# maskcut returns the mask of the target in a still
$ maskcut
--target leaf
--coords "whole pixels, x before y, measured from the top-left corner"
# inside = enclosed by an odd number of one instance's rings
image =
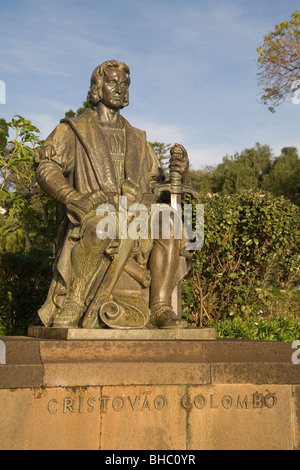
[[[230,278],[233,279],[237,279],[239,277],[237,273],[232,273],[231,275],[230,273]]]

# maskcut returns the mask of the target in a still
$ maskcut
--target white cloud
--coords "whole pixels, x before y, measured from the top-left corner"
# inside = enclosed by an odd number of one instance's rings
[[[229,152],[228,147],[220,145],[219,146],[215,146],[211,145],[213,146],[194,147],[188,148],[188,153],[190,161],[191,168],[196,170],[203,168],[207,166],[213,166],[217,165],[222,162],[223,157]]]

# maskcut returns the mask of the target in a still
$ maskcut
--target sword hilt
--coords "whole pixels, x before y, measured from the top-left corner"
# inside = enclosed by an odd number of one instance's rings
[[[196,198],[198,197],[198,192],[189,186],[185,185],[182,184],[182,176],[178,171],[174,171],[170,173],[170,183],[164,183],[157,185],[154,189],[154,193],[158,196],[162,196],[160,195],[164,192],[168,192],[171,194],[175,194],[180,195],[189,194]]]
[[[171,172],[170,173],[170,193],[173,194],[177,194],[181,195],[182,193],[182,174],[177,171],[173,171]]]
[[[170,183],[164,183],[159,185],[154,188],[154,193],[159,197],[163,192],[167,191],[171,194],[182,195],[187,194],[191,194],[195,199],[198,195],[197,191],[188,186],[183,185],[182,179],[183,179],[182,175],[178,170],[170,171]],[[175,144],[170,150],[171,157],[178,155],[184,155],[185,150],[180,144]]]

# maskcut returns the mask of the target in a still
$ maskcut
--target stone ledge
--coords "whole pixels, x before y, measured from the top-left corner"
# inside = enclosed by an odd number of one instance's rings
[[[292,364],[283,363],[267,362],[263,363],[251,362],[243,362],[211,364],[211,383],[216,384],[243,384],[247,383],[258,384],[287,384],[291,385],[296,384],[300,384],[300,367]]]
[[[207,341],[202,342],[204,356],[211,366],[211,383],[244,383],[267,384],[271,383],[282,384],[300,384],[300,365],[294,365],[292,362],[292,356],[293,350],[290,343],[244,340],[223,339],[211,343]]]
[[[115,340],[91,341],[75,341],[39,340],[40,355],[42,363],[45,365],[49,363],[92,363],[96,362],[101,363],[145,363],[185,363],[196,362],[200,364],[209,364],[203,353],[201,341],[167,341],[163,340],[159,341],[141,341],[133,340],[121,341]]]
[[[53,363],[45,364],[44,371],[43,385],[46,387],[76,387],[116,386],[121,384],[125,386],[136,385],[167,385],[204,384],[210,384],[210,368],[209,364],[185,362],[169,363],[122,362],[116,363],[83,363]]]
[[[219,339],[213,342],[205,341],[201,343],[204,349],[206,358],[210,363],[253,362],[257,363],[268,362],[279,363],[277,362],[291,363],[291,359],[293,351],[291,347],[291,343],[281,342],[247,340],[233,339]]]
[[[27,364],[41,364],[39,348],[39,342],[34,338],[30,338],[22,336],[8,337],[10,336],[0,336],[0,340],[4,342],[6,346],[6,364],[12,365]]]
[[[295,402],[294,412],[295,432],[295,437],[294,446],[296,450],[300,450],[300,387],[296,386],[295,385],[293,392],[293,394]]]
[[[41,365],[0,365],[0,389],[27,388],[36,387],[40,387],[43,385],[43,381],[44,367]]]
[[[31,326],[28,330],[28,336],[46,339],[69,340],[147,340],[216,340],[216,330],[213,328],[198,328],[194,327],[184,328],[143,329],[95,329],[73,328],[51,328],[36,326]]]
[[[59,386],[71,386],[82,385],[85,381],[90,385],[97,385],[123,383],[136,383],[143,384],[149,382],[181,384],[186,383],[239,384],[243,383],[262,384],[300,384],[300,366],[292,363],[293,350],[290,343],[281,343],[257,341],[229,340],[190,340],[184,339],[128,340],[55,340],[19,337],[0,337],[6,344],[6,364],[0,367],[0,388],[30,386],[55,384]],[[59,377],[54,380],[55,370],[60,370]]]

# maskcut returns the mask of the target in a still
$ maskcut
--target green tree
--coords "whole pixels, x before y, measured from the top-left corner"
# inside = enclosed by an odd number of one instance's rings
[[[297,149],[293,147],[286,147],[281,150],[281,155],[274,160],[272,167],[269,173],[264,176],[262,188],[270,192],[275,196],[283,196],[295,204],[300,205],[300,161]]]
[[[167,144],[159,142],[150,142],[150,145],[155,153],[163,169],[166,176],[170,173],[168,167],[169,163],[170,155],[171,144]]]
[[[61,215],[59,206],[45,195],[36,182],[34,157],[42,142],[39,137],[39,130],[31,122],[20,116],[15,116],[7,125],[15,135],[7,144],[0,154],[0,205],[6,212],[1,215],[0,240],[0,251],[29,251],[32,247],[44,249],[45,248],[54,250],[54,240],[60,223]]]
[[[226,195],[231,195],[243,190],[250,189],[254,191],[262,190],[270,192],[274,196],[283,196],[296,205],[300,205],[300,161],[297,149],[294,147],[286,147],[281,150],[281,155],[275,158],[270,147],[257,143],[253,148],[243,150],[241,153],[236,153],[231,156],[225,156],[222,163],[215,167],[208,167],[201,171],[192,170],[188,177],[188,181],[199,191],[211,193],[220,193]]]
[[[300,11],[295,11],[292,15],[290,21],[283,21],[278,25],[276,25],[274,30],[265,35],[263,45],[257,48],[258,56],[258,80],[262,93],[261,99],[264,104],[269,105],[270,111],[274,112],[277,106],[291,96],[293,84],[300,79]]]
[[[1,118],[0,119],[0,154],[4,152],[6,149],[7,144],[7,140],[9,135],[8,129],[9,129],[5,119]]]
[[[61,219],[61,211],[59,206],[45,194],[41,190],[35,179],[35,168],[34,157],[42,142],[39,137],[39,130],[29,121],[20,116],[15,116],[9,123],[2,122],[5,133],[0,154],[0,207],[6,210],[0,214],[0,334],[26,334],[29,323],[39,324],[37,312],[46,297],[52,275],[52,267],[57,234]],[[7,141],[8,134],[7,129],[11,130],[13,137],[11,141]]]
[[[215,193],[219,192],[225,194],[233,194],[240,190],[249,189],[257,190],[261,189],[264,175],[270,171],[272,160],[272,152],[269,146],[257,143],[253,148],[243,150],[241,153],[236,153],[232,156],[225,156],[222,163],[214,168],[209,167],[200,177],[198,185],[199,190]]]

